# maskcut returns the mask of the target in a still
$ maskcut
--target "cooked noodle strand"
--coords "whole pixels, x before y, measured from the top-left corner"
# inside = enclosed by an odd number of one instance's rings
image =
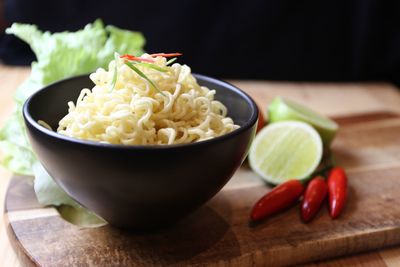
[[[157,56],[154,65],[166,70],[162,72],[153,67],[150,68],[144,64],[134,64],[145,75],[158,87],[154,88],[151,83],[125,64],[123,59],[117,58],[109,63],[108,71],[100,68],[89,76],[95,85],[91,90],[87,88],[83,89],[77,99],[76,104],[72,101],[68,103],[68,114],[59,123],[58,132],[64,135],[87,140],[98,141],[103,143],[133,145],[160,144],[160,145],[190,143],[208,139],[228,133],[240,127],[227,116],[227,109],[222,103],[214,99],[215,91],[199,85],[188,66],[175,63],[171,66],[167,66],[165,57]],[[149,55],[144,54],[142,58],[153,58]],[[111,91],[110,84],[116,80]],[[115,70],[117,70],[117,76],[115,80]]]

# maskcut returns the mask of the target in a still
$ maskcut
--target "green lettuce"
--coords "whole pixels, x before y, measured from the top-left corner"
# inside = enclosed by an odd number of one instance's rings
[[[74,32],[62,32],[58,33],[42,32],[34,25],[14,23],[10,28],[6,29],[6,33],[15,35],[29,44],[37,58],[37,62],[32,62],[32,71],[28,80],[16,91],[16,102],[22,103],[34,92],[44,85],[46,85],[61,79],[91,72],[100,67],[105,68],[114,57],[114,53],[125,54],[141,55],[143,52],[142,48],[145,43],[145,39],[141,33],[120,29],[114,26],[104,26],[100,19],[84,27],[84,29]]]
[[[2,152],[2,164],[9,169],[15,173],[26,175],[33,175],[32,166],[37,160],[31,149],[28,139],[26,135],[25,128],[22,115],[22,106],[17,104],[17,108],[15,109],[13,113],[7,121],[4,127],[0,131],[0,148]]]
[[[80,206],[64,192],[58,186],[47,173],[37,160],[28,141],[22,115],[22,106],[28,97],[44,86],[59,80],[70,77],[95,71],[99,67],[106,68],[108,64],[114,57],[114,53],[140,55],[142,54],[145,40],[141,33],[122,29],[110,25],[105,27],[101,20],[96,20],[95,22],[87,25],[81,30],[74,32],[61,32],[57,33],[43,32],[34,25],[15,23],[6,30],[6,34],[13,34],[29,44],[37,59],[31,66],[31,73],[27,80],[18,87],[15,94],[16,107],[13,113],[0,131],[0,148],[2,157],[1,164],[16,174],[35,175],[34,187],[38,199],[42,204],[59,206],[59,212],[63,211],[62,216],[83,225],[87,222],[97,222],[102,221]]]
[[[34,190],[36,194],[38,200],[40,204],[46,205],[50,205],[57,206],[57,209],[62,217],[66,220],[74,224],[87,227],[92,226],[100,226],[106,223],[102,218],[98,216],[94,213],[88,210],[81,206],[75,201],[64,191],[58,186],[40,163],[36,162],[33,166],[33,170],[35,178],[34,185]]]

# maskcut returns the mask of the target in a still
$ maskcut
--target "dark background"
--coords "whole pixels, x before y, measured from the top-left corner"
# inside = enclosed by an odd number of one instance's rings
[[[376,80],[391,81],[400,86],[400,1],[347,0],[307,1],[274,0],[258,1],[247,0],[193,1],[137,1],[49,0],[2,0],[5,23],[18,22],[37,24],[40,29],[49,31],[76,30],[100,17],[105,23],[142,32],[148,41],[144,49],[149,52],[183,52],[184,56],[179,60],[193,67],[193,71],[222,78],[235,78],[304,81],[353,81]],[[6,64],[29,64],[34,58],[28,47],[13,37],[3,35],[0,40],[0,57]]]

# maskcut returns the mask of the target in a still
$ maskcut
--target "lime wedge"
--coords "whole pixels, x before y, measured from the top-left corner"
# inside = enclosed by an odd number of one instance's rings
[[[329,147],[336,134],[338,127],[337,123],[326,117],[304,106],[289,100],[280,97],[276,97],[269,106],[268,110],[269,120],[271,123],[281,121],[302,121],[307,123],[313,126],[317,130],[320,135],[325,146]]]
[[[321,160],[323,152],[323,147],[321,137],[315,129],[306,123],[297,121],[287,121],[270,124],[262,129],[256,136],[251,146],[249,154],[249,162],[252,169],[264,179],[268,182],[274,184],[278,184],[294,178],[301,180],[307,179],[317,168]]]

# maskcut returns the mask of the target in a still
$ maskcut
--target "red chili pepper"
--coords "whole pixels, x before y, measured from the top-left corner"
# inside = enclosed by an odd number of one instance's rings
[[[156,61],[152,59],[143,58],[134,56],[132,55],[126,54],[121,56],[120,57],[120,58],[129,59],[127,60],[136,61],[140,61],[153,63]]]
[[[276,187],[261,198],[254,206],[251,212],[250,219],[255,222],[277,213],[287,208],[296,202],[299,198],[304,190],[303,184],[297,180],[290,180]]]
[[[317,176],[310,181],[305,191],[304,196],[301,207],[301,216],[304,222],[309,222],[316,215],[320,208],[323,202],[326,197],[328,189],[325,181],[323,177]]]
[[[347,196],[347,177],[344,170],[339,167],[334,167],[330,172],[328,179],[329,202],[330,214],[331,218],[335,218],[339,216],[342,211],[344,207]]]
[[[174,57],[184,55],[181,53],[154,53],[156,54],[151,54],[152,57],[162,56],[163,57]]]
[[[259,109],[259,115],[257,127],[256,132],[257,133],[263,128],[265,124],[265,120],[262,112],[260,108]]]

